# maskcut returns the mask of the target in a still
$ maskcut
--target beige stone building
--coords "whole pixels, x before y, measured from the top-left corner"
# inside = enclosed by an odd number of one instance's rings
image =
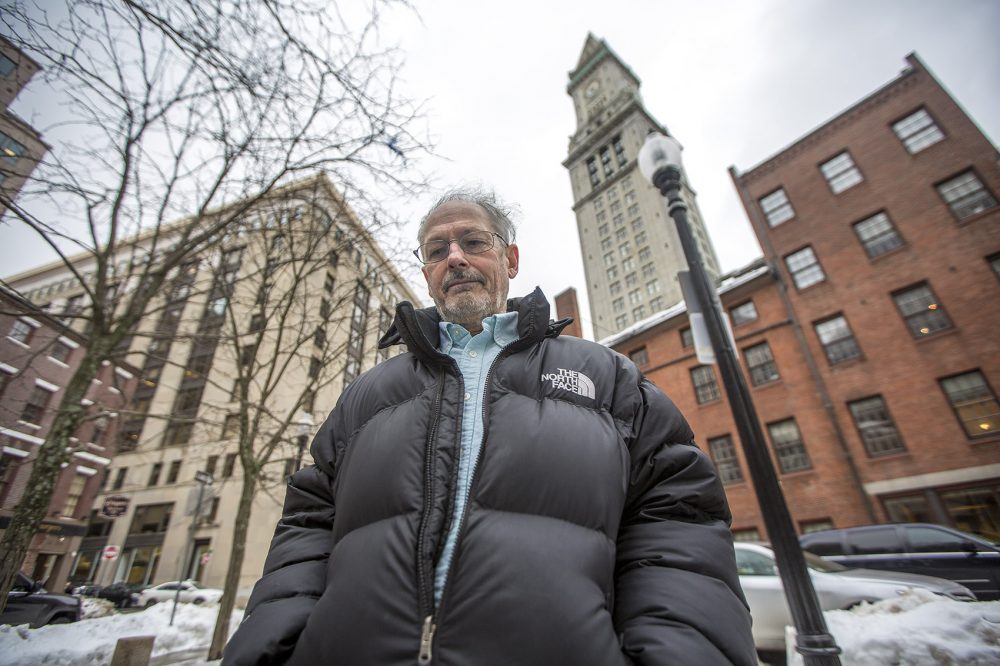
[[[687,267],[677,232],[660,195],[639,173],[636,157],[650,131],[669,133],[646,109],[640,96],[640,80],[605,42],[589,34],[576,66],[569,74],[567,93],[572,97],[578,125],[569,142],[569,154],[562,165],[569,170],[595,338],[602,339],[682,300],[677,272]],[[710,276],[719,276],[718,262],[691,188],[685,176],[682,194],[688,205],[691,228]]]
[[[398,349],[377,351],[377,340],[391,322],[398,301],[421,302],[325,175],[290,185],[249,209],[222,244],[183,264],[129,342],[128,360],[141,371],[132,406],[121,413],[119,447],[93,511],[89,529],[77,555],[77,564],[93,562],[111,546],[118,557],[100,560],[99,566],[69,571],[75,582],[149,584],[189,577],[221,588],[228,564],[243,475],[238,444],[241,415],[259,423],[253,444],[257,462],[263,460],[264,481],[255,495],[237,599],[242,602],[259,576],[284,496],[285,478],[301,464],[309,464],[308,442],[349,381]],[[62,264],[54,264],[8,279],[9,283],[34,302],[57,312],[79,308],[79,285]],[[101,515],[107,499],[128,509],[117,519]],[[146,239],[138,238],[122,255],[140,256]],[[212,485],[201,485],[195,477],[211,474]],[[86,260],[81,257],[79,268],[86,275]]]

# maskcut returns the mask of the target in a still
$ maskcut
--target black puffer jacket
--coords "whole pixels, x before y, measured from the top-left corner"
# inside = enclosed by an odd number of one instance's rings
[[[437,351],[437,313],[402,303],[383,344],[404,341],[410,352],[387,360],[351,383],[317,435],[311,449],[316,464],[291,476],[283,514],[243,622],[225,651],[225,664],[330,664],[341,666],[416,664],[520,666],[654,664],[755,664],[749,617],[736,574],[726,499],[711,463],[693,443],[691,431],[676,407],[625,358],[593,342],[558,336],[561,324],[549,324],[549,306],[540,290],[509,304],[519,312],[519,340],[501,351],[487,381],[483,445],[455,555],[439,609],[433,609],[433,568],[446,532],[460,436],[464,386],[453,360]],[[420,660],[421,640],[432,624],[429,659]]]

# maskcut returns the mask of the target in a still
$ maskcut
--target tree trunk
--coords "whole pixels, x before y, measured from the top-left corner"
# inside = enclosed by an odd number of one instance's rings
[[[65,390],[51,427],[32,464],[31,476],[0,543],[0,612],[5,608],[9,592],[15,581],[30,545],[49,509],[52,495],[62,470],[62,465],[70,460],[72,453],[70,438],[74,436],[84,415],[85,408],[81,403],[99,369],[100,355],[89,347]]]
[[[238,591],[242,565],[244,560],[247,534],[257,482],[257,473],[252,474],[244,468],[242,489],[233,532],[233,543],[223,588],[224,592],[219,603],[219,611],[208,655],[209,661],[220,659],[228,639],[230,618]]]

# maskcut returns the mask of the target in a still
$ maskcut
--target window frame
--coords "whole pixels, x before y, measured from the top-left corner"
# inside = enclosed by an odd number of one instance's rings
[[[697,404],[701,405],[714,403],[721,400],[721,391],[713,370],[711,365],[703,364],[688,369],[691,379]],[[711,381],[704,381],[707,379]]]
[[[767,340],[762,341],[747,347],[742,350],[743,354],[751,380],[752,386],[763,386],[780,380],[780,374],[777,367],[775,358]],[[756,352],[762,348],[765,350],[768,359],[760,363],[753,363],[751,357],[751,353],[757,356]],[[764,375],[763,372],[771,369],[771,373]]]
[[[864,448],[869,458],[877,458],[906,452],[907,449],[884,398],[881,394],[876,394],[846,402],[847,406],[856,430]],[[881,422],[870,420],[867,427],[862,424],[858,409],[860,404],[876,401],[880,402],[877,409],[885,415]],[[891,434],[876,434],[872,432],[872,423],[876,426],[880,423],[886,428],[891,428]],[[888,439],[895,439],[895,445],[890,447],[881,443]],[[868,408],[868,413],[876,411],[875,409]]]
[[[921,340],[941,332],[955,328],[954,323],[948,315],[940,300],[936,295],[929,282],[924,280],[893,291],[890,295],[907,329],[915,340]],[[905,312],[899,300],[900,297],[920,289],[925,289],[930,298],[930,302],[925,308],[909,313]],[[918,327],[920,323],[925,323],[931,320],[943,324],[935,328],[927,327],[927,331]],[[934,314],[929,316],[926,311],[930,311]],[[909,301],[915,303],[916,299]]]
[[[759,316],[752,298],[745,301],[734,306],[729,309],[729,313],[733,327],[758,320]],[[737,313],[747,308],[748,305],[753,316],[738,314]]]
[[[923,105],[890,124],[892,131],[909,154],[915,155],[935,144],[945,140],[947,136],[935,119]],[[909,122],[922,113],[928,122],[903,135],[900,126],[908,124],[913,127],[914,122]],[[904,129],[910,130],[910,126]],[[924,119],[920,118],[916,122]]]
[[[783,256],[783,260],[786,268],[797,291],[802,291],[817,284],[820,284],[827,281],[826,275],[815,251],[811,245],[807,245]],[[812,262],[804,265],[794,270],[789,262],[793,259],[805,254],[807,252],[812,256]],[[814,279],[806,284],[800,284],[799,276],[804,273],[808,274],[812,270],[817,270],[819,275],[818,279]]]
[[[976,405],[992,403],[994,411],[986,416],[990,418],[996,418],[1000,421],[1000,400],[998,400],[996,392],[990,384],[988,379],[979,367],[973,369],[939,378],[938,383],[961,428],[969,439],[979,439],[996,436],[1000,429],[982,429],[981,433],[966,425],[967,421],[960,412],[960,408],[968,405],[957,405],[951,394],[945,386],[945,382],[972,375],[978,375],[984,389],[986,399],[973,404]]]
[[[894,251],[906,245],[906,241],[902,237],[885,210],[881,210],[852,224],[852,229],[869,259],[874,259]],[[872,226],[882,221],[888,228],[877,234],[868,238],[863,237],[861,229],[863,225]],[[887,244],[887,238],[891,240]],[[889,246],[893,242],[897,243]]]
[[[794,220],[796,216],[795,211],[783,187],[782,186],[759,198],[757,202],[770,228],[775,228],[788,221]],[[780,202],[778,199],[780,194]],[[772,199],[776,201],[769,201]]]
[[[988,188],[974,168],[970,167],[934,184],[934,188],[953,216],[959,222],[965,222],[997,208],[998,204],[996,195]],[[952,205],[965,199],[971,199],[970,195],[965,195],[955,200],[950,200],[941,189],[964,177],[970,177],[978,183],[980,189],[973,192],[973,194],[978,194],[980,199],[986,199],[989,203],[983,208],[978,208],[966,213],[961,211],[961,206]],[[974,203],[978,204],[979,200],[973,199]]]
[[[812,322],[813,330],[827,360],[829,365],[833,366],[845,362],[863,357],[863,353],[859,345],[848,320],[842,311],[826,317]],[[824,341],[821,333],[818,327],[824,325],[839,319],[843,320],[844,326],[848,334],[832,340]],[[846,340],[850,340],[855,351],[852,355],[834,358],[829,349],[833,346]]]
[[[848,149],[845,149],[820,163],[818,167],[833,194],[838,195],[864,182],[864,176]],[[846,158],[846,166],[836,165],[836,171],[829,165],[838,161],[844,162]]]
[[[800,429],[794,417],[783,419],[767,423],[768,436],[775,454],[778,459],[780,473],[790,473],[813,470],[813,466]],[[774,428],[785,425],[790,423],[797,435],[796,439],[779,443],[776,439],[774,433]],[[796,453],[793,455],[801,455],[805,462],[805,466],[788,467],[786,454],[795,448],[801,448],[801,454]]]
[[[709,450],[709,454],[716,468],[718,477],[724,486],[744,482],[744,478],[732,436],[728,434],[707,438],[707,446]]]

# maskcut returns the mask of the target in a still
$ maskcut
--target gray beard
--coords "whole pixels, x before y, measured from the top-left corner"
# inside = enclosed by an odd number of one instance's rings
[[[499,294],[492,295],[476,296],[462,293],[457,299],[452,299],[450,304],[443,302],[435,302],[440,317],[444,321],[459,324],[469,330],[480,329],[482,320],[492,315],[506,312],[506,296]]]

